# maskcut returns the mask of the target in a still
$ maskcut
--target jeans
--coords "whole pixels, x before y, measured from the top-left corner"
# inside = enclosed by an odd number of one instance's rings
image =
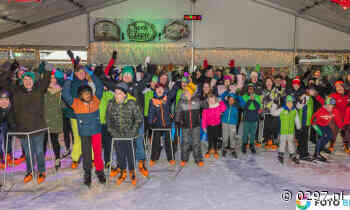
[[[7,132],[7,128],[6,124],[0,124],[0,160],[5,158],[4,155],[5,155],[3,151],[6,149],[6,144]],[[8,146],[7,150],[7,154],[11,154],[12,152],[12,136],[9,136]],[[3,147],[4,149],[4,150],[2,149]]]
[[[116,141],[117,155],[118,162],[121,170],[125,170],[127,165],[128,165],[128,167],[129,171],[133,171],[135,167],[134,164],[134,159],[133,155],[132,146],[131,144],[135,142],[134,141],[130,142],[131,141],[127,141],[119,140],[120,141]]]
[[[144,146],[144,140],[143,142],[144,134],[144,122],[142,122],[140,127],[139,130],[138,135],[139,133],[139,138],[137,138],[135,143],[136,145],[135,152],[136,160],[138,161],[142,160],[146,160],[146,156]]]
[[[32,164],[30,161],[29,146],[28,139],[27,137],[19,139],[21,140],[21,143],[24,150],[26,158],[26,161],[27,173],[31,173],[32,171],[32,165],[33,167],[36,159],[38,170],[41,174],[45,172],[45,164],[44,145],[44,133],[34,135],[30,136],[29,140],[30,142],[31,150]]]
[[[328,126],[319,126],[320,130],[321,130],[323,135],[320,137],[319,137],[317,141],[315,154],[318,155],[320,154],[320,150],[333,138],[333,134],[331,128]]]
[[[197,128],[189,129],[182,129],[182,135],[183,137],[181,145],[181,160],[184,161],[188,161],[189,159],[190,153],[192,148],[193,153],[193,156],[196,163],[197,163],[203,160],[202,155],[201,149],[200,134],[200,129],[198,126]]]
[[[109,163],[110,162],[111,148],[112,141],[112,137],[109,132],[106,124],[102,124],[102,131],[101,129],[102,137],[102,143],[104,154],[104,158],[105,164]]]
[[[245,144],[247,144],[249,137],[250,144],[253,145],[255,140],[256,132],[258,126],[258,122],[256,121],[251,121],[253,122],[248,121],[244,121],[243,142]]]

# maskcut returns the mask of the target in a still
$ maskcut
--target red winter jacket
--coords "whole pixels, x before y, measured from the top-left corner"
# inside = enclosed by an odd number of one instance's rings
[[[330,113],[323,107],[321,107],[321,108],[317,110],[317,112],[312,115],[311,121],[312,125],[328,126],[332,120],[333,119],[334,119],[337,126],[341,129],[343,126],[342,117],[339,112],[337,108],[333,108],[332,113]]]
[[[331,97],[336,100],[336,104],[335,106],[338,110],[342,119],[344,119],[345,113],[348,105],[349,99],[349,95],[347,94],[342,95],[336,92],[329,95],[329,97]],[[316,100],[323,105],[324,105],[324,100],[319,94],[317,97],[316,95]]]
[[[346,109],[346,111],[344,119],[343,126],[350,124],[350,107]]]

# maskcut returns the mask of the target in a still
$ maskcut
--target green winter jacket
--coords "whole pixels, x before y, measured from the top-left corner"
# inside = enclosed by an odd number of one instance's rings
[[[180,100],[183,93],[183,89],[179,89],[177,92],[176,99],[175,107],[177,107],[179,100]]]
[[[147,89],[144,95],[144,116],[147,117],[148,117],[150,103],[152,99],[154,96],[154,91],[151,89]]]
[[[256,94],[254,94],[254,97],[257,102],[260,106],[261,107],[262,107],[261,104],[261,96]],[[243,99],[246,103],[249,99],[251,97],[247,94],[244,94],[246,95],[243,95]],[[248,108],[248,110],[256,110],[256,108],[252,102]]]
[[[63,101],[61,99],[61,91],[59,91],[53,94],[48,91],[47,91],[44,98],[45,103],[44,108],[45,117],[47,125],[50,129],[51,134],[52,133],[59,133],[63,132],[62,105]]]
[[[110,91],[105,91],[104,90],[103,95],[101,99],[99,107],[100,111],[100,120],[101,124],[106,124],[106,117],[107,107],[110,100],[114,98],[114,93]]]
[[[280,133],[282,135],[294,135],[295,133],[295,125],[299,130],[301,126],[300,125],[299,115],[296,109],[294,108],[291,109],[293,110],[290,110],[285,106],[279,109],[276,109],[276,104],[273,104],[272,109],[272,115],[276,116],[280,116],[280,120],[281,124]]]
[[[126,138],[137,137],[139,128],[143,120],[142,114],[136,102],[135,98],[127,97],[124,103],[119,104],[114,100],[110,100],[107,109],[107,113],[106,117],[107,123],[107,128],[113,138]]]

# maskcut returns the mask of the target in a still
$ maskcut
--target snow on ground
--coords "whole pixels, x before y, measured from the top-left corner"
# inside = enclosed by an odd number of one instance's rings
[[[286,203],[281,200],[281,194],[285,189],[295,193],[301,190],[326,190],[330,192],[338,192],[342,191],[350,195],[350,184],[347,180],[350,170],[349,157],[342,152],[340,147],[334,155],[329,156],[331,163],[315,165],[309,164],[294,165],[288,161],[284,166],[280,165],[276,159],[277,152],[267,152],[263,149],[259,149],[257,155],[247,154],[243,155],[239,152],[237,161],[230,156],[216,160],[212,159],[206,160],[204,168],[198,168],[192,161],[180,171],[180,164],[170,167],[165,160],[161,161],[155,166],[150,169],[150,175],[149,180],[138,175],[138,186],[134,188],[128,180],[119,187],[115,185],[115,179],[112,179],[109,186],[101,186],[97,181],[96,177],[93,178],[93,187],[89,190],[82,183],[82,168],[74,170],[70,169],[71,160],[66,158],[63,162],[63,169],[59,170],[56,177],[50,169],[46,182],[39,186],[33,183],[23,184],[22,180],[25,173],[25,164],[16,167],[8,176],[7,189],[13,186],[10,192],[0,192],[0,209],[16,209],[31,210],[58,209],[69,210],[92,209],[163,210],[201,210],[228,209],[251,210],[257,209],[261,210],[268,209],[295,209],[295,200]],[[47,165],[51,168],[52,162],[47,161]],[[176,159],[179,160],[179,152]]]

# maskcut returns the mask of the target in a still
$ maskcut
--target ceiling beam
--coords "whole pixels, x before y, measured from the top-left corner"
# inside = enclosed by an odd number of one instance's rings
[[[68,12],[64,14],[48,18],[44,20],[33,23],[26,24],[24,27],[17,28],[6,32],[0,33],[0,39],[2,39],[18,34],[35,29],[48,25],[68,19],[85,14],[87,14],[90,12],[114,5],[122,3],[128,1],[126,0],[108,0],[110,1],[101,2],[103,3],[98,2],[94,5],[89,6],[86,8],[78,9],[72,12]]]
[[[297,17],[302,18],[309,21],[314,22],[332,29],[350,34],[350,28],[345,26],[342,26],[336,23],[333,23],[328,20],[324,20],[318,17],[306,14],[301,14],[297,11],[290,9],[287,8],[282,5],[278,4],[273,4],[275,3],[268,2],[265,0],[249,0],[251,1],[258,4],[289,14]]]

